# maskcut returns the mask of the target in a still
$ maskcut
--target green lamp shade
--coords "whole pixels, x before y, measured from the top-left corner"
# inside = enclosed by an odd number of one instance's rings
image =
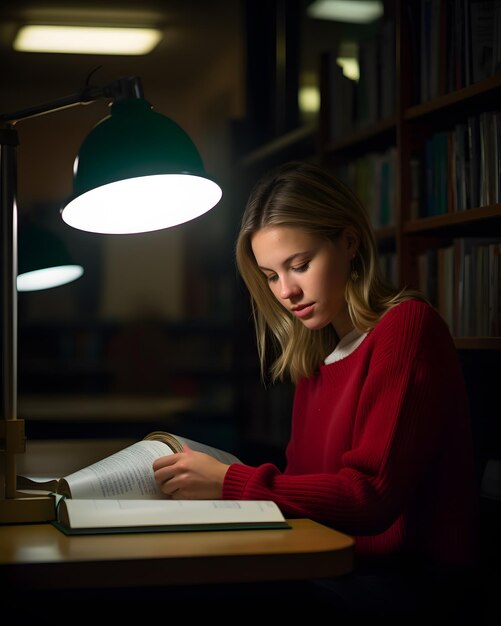
[[[95,126],[83,143],[75,163],[73,194],[62,210],[62,219],[71,226],[91,232],[117,234],[145,232],[169,227],[186,222],[207,212],[218,203],[222,195],[220,187],[206,175],[201,158],[194,144],[182,128],[170,119],[152,110],[151,105],[146,100],[129,98],[117,101],[111,107],[111,114]]]
[[[80,265],[75,264],[63,242],[53,233],[35,226],[29,226],[20,230],[18,241],[18,265],[17,290],[21,292],[41,290],[60,286],[78,279],[83,273],[83,269]]]

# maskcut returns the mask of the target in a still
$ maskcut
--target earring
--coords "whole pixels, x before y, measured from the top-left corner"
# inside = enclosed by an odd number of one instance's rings
[[[358,272],[354,266],[354,261],[355,255],[352,259],[350,277],[352,282],[356,282],[357,281],[359,277],[359,273]]]

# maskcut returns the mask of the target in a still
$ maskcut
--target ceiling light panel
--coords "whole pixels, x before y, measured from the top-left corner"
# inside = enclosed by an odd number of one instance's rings
[[[152,51],[161,39],[161,31],[150,28],[128,28],[94,27],[39,25],[30,25],[20,28],[13,45],[15,51],[76,54],[136,55],[144,55]]]
[[[308,7],[307,12],[308,16],[312,18],[354,23],[369,23],[383,16],[384,10],[383,3],[378,0],[316,0]]]

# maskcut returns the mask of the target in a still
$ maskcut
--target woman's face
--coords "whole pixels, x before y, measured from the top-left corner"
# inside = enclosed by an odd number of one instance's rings
[[[257,264],[267,279],[270,289],[279,302],[308,328],[313,330],[323,328],[329,324],[333,325],[338,337],[342,337],[353,328],[349,317],[345,295],[345,287],[350,273],[351,261],[356,253],[357,245],[356,237],[346,228],[334,242],[326,240],[307,233],[298,228],[289,227],[267,226],[256,232],[251,239],[252,248]]]

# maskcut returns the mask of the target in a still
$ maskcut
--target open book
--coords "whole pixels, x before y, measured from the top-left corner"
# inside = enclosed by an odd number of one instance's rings
[[[162,431],[156,431],[149,434],[143,439],[88,466],[61,478],[39,479],[22,476],[17,476],[17,488],[23,490],[42,490],[57,493],[67,498],[82,499],[156,499],[164,497],[155,481],[152,466],[155,459],[164,456],[182,451],[185,443],[192,449],[207,453],[224,463],[241,463],[238,458],[228,452],[188,439]]]
[[[240,463],[239,459],[232,454],[195,441],[156,430],[143,439],[88,466],[61,478],[41,481],[24,476],[17,476],[17,489],[22,490],[42,490],[55,493],[57,501],[57,518],[53,523],[66,534],[85,534],[125,532],[144,532],[174,530],[209,530],[237,528],[285,528],[289,527],[278,507],[271,501],[171,500],[165,498],[154,478],[153,463],[156,458],[182,451],[184,443],[194,450],[207,453],[224,463]]]

